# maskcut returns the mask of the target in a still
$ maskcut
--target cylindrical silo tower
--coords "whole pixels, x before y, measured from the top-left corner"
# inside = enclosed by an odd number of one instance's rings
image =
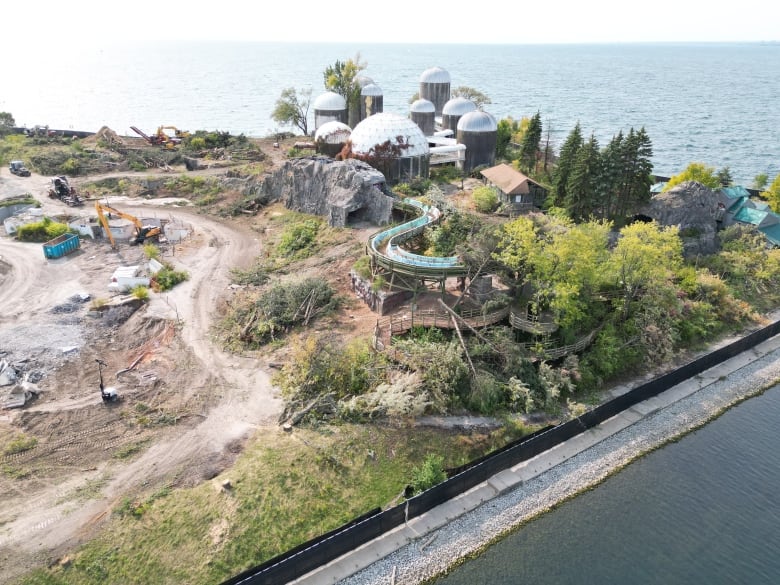
[[[315,137],[315,146],[318,153],[335,158],[341,151],[350,138],[351,130],[346,124],[338,121],[331,121],[322,125],[316,130]]]
[[[337,121],[347,124],[347,107],[346,100],[340,95],[331,91],[322,94],[315,99],[313,106],[314,111],[315,131],[322,125],[331,121]]]
[[[354,128],[350,137],[351,149],[354,156],[366,162],[384,174],[389,185],[411,180],[416,177],[428,178],[430,159],[430,151],[427,139],[419,127],[409,118],[393,113],[378,113],[365,119]]]
[[[458,122],[462,116],[477,109],[475,104],[466,98],[462,97],[455,97],[450,100],[444,105],[442,113],[442,130],[451,130],[455,134],[458,127]]]
[[[465,158],[463,165],[466,173],[481,165],[492,166],[495,162],[495,155],[497,140],[497,123],[494,117],[486,112],[476,110],[465,114],[460,118],[457,128],[457,142],[466,146]]]
[[[378,85],[371,83],[362,87],[361,91],[360,114],[360,119],[361,121],[374,114],[383,112],[383,95],[382,90]]]
[[[434,105],[436,114],[441,116],[444,105],[450,98],[450,86],[451,82],[449,73],[441,67],[434,67],[428,69],[421,74],[420,81],[419,97],[431,101]]]
[[[412,103],[410,109],[410,117],[420,128],[425,136],[432,136],[435,131],[435,106],[431,101],[421,98]]]

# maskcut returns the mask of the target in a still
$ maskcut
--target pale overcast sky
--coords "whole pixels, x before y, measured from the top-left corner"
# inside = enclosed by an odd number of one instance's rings
[[[84,0],[30,0],[10,4],[5,13],[0,42],[9,51],[15,43],[22,43],[17,56],[44,46],[66,49],[68,43],[106,42],[114,39],[133,40],[167,39],[264,41],[452,43],[554,43],[780,41],[780,4],[775,0],[658,0],[644,3],[627,0],[541,0],[533,3],[510,0],[451,1],[395,0],[384,2],[314,1],[310,0],[242,2],[235,0],[210,1],[142,0],[115,2]]]

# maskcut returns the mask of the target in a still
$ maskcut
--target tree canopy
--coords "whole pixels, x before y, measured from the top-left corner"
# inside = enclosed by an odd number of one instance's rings
[[[9,133],[11,129],[15,127],[15,120],[12,114],[8,112],[0,112],[0,136],[3,136]]]
[[[780,213],[780,174],[778,174],[769,186],[766,191],[762,192],[761,196],[768,201],[772,210],[777,213]]]
[[[525,132],[521,143],[520,158],[520,167],[528,172],[534,171],[539,151],[542,134],[542,129],[541,114],[538,112],[530,118],[528,126]]]
[[[301,130],[303,135],[308,135],[308,112],[310,107],[312,91],[311,89],[297,90],[292,87],[283,90],[276,102],[276,106],[271,115],[273,120],[281,124],[294,126]]]
[[[663,190],[665,192],[682,183],[690,181],[694,181],[699,183],[712,189],[717,189],[721,187],[721,182],[716,173],[715,168],[700,162],[691,162],[684,171],[676,175],[672,176],[665,186]]]
[[[465,86],[459,86],[451,91],[451,98],[462,97],[472,101],[480,111],[484,105],[492,103],[490,98],[485,94],[471,87]]]
[[[350,127],[354,127],[358,123],[360,112],[360,95],[361,89],[358,79],[360,72],[366,68],[367,63],[362,61],[359,53],[354,57],[342,62],[338,60],[331,66],[326,67],[323,73],[325,88],[342,96],[346,101],[348,109],[349,123]]]

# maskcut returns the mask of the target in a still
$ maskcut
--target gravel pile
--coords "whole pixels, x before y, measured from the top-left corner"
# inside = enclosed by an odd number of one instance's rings
[[[703,424],[729,406],[780,379],[780,349],[776,349],[727,376],[643,419],[535,478],[492,500],[441,528],[420,538],[341,582],[347,585],[416,584],[441,574],[457,562],[513,528],[566,499],[601,481],[617,469],[644,453]]]

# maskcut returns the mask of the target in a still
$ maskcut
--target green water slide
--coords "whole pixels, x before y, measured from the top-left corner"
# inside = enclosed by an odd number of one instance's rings
[[[450,277],[466,276],[469,272],[458,256],[432,257],[416,254],[404,249],[403,244],[419,234],[429,225],[439,222],[442,212],[436,207],[426,205],[414,199],[407,198],[396,203],[395,207],[408,211],[413,210],[420,214],[415,219],[382,231],[369,237],[368,250],[377,264],[389,271],[426,279],[442,279]]]

